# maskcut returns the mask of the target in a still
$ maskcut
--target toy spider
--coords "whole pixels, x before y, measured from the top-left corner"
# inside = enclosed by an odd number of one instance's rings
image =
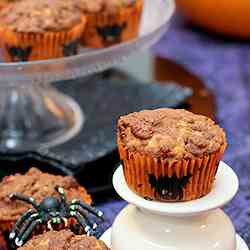
[[[88,235],[93,235],[98,225],[89,218],[88,217],[89,213],[103,220],[103,213],[95,208],[87,204],[80,200],[73,199],[69,204],[67,202],[64,190],[62,187],[56,187],[56,191],[60,194],[60,199],[53,197],[45,197],[39,205],[34,198],[26,196],[22,194],[18,193],[14,193],[10,195],[10,199],[14,199],[22,201],[27,203],[31,205],[35,209],[30,209],[23,214],[17,221],[12,230],[9,236],[9,239],[14,241],[15,245],[19,247],[23,245],[25,241],[29,238],[33,231],[38,225],[42,224],[46,224],[49,230],[53,230],[53,225],[64,223],[64,226],[67,227],[69,218],[75,218],[80,225]]]

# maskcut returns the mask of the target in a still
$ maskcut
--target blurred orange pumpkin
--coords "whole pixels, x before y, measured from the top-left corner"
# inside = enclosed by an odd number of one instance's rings
[[[234,36],[241,38],[250,38],[250,0],[176,0],[177,7],[179,11],[193,23],[202,27],[225,35]]]

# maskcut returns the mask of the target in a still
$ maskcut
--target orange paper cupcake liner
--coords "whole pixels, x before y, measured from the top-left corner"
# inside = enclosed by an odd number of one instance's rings
[[[147,199],[162,201],[187,201],[201,198],[210,192],[213,186],[218,167],[225,150],[225,146],[221,146],[219,150],[213,154],[207,155],[201,158],[194,158],[189,160],[171,161],[164,159],[156,158],[146,155],[134,152],[130,152],[126,150],[122,143],[118,143],[121,160],[123,161],[123,169],[126,181],[131,190],[132,190],[139,195]]]
[[[119,12],[115,13],[106,13],[108,12],[101,13],[87,14],[87,24],[84,34],[83,32],[82,42],[84,46],[95,48],[99,48],[106,47],[123,42],[130,40],[136,37],[138,33],[140,25],[141,16],[143,8],[143,0],[136,0],[135,5],[127,7],[122,8]]]
[[[81,22],[70,29],[61,31],[40,33],[24,33],[15,32],[5,28],[0,27],[1,45],[5,59],[8,62],[30,61],[37,60],[43,60],[68,56],[76,54],[80,43],[80,38],[84,30],[86,23],[86,18],[82,16]]]

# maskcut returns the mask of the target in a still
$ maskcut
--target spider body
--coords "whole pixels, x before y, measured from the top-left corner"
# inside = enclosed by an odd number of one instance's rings
[[[73,200],[69,203],[67,202],[65,194],[64,189],[60,187],[56,187],[56,191],[60,194],[60,199],[55,198],[50,196],[43,199],[41,203],[39,204],[31,197],[26,196],[19,193],[10,194],[10,198],[13,199],[22,201],[32,205],[33,209],[30,209],[23,214],[17,221],[12,230],[9,236],[10,240],[14,241],[16,246],[20,247],[30,236],[34,230],[38,225],[45,224],[49,230],[53,230],[53,226],[63,223],[65,227],[68,227],[68,218],[75,218],[76,220],[88,235],[93,235],[98,225],[89,218],[90,213],[98,218],[103,220],[103,213],[95,208],[87,204],[80,200]]]
[[[67,216],[65,212],[67,211],[65,210],[64,212],[59,202],[56,198],[52,197],[46,197],[41,203],[39,206],[39,209],[38,209],[41,214],[41,218],[42,217],[47,221],[51,220],[53,221],[51,222],[56,221],[57,217],[59,220],[61,217],[59,216],[65,217]],[[58,212],[59,211],[61,212]]]

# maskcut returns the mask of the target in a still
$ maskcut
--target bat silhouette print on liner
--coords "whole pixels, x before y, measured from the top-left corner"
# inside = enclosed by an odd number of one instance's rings
[[[9,54],[14,62],[18,62],[23,61],[23,62],[28,61],[29,57],[30,56],[32,51],[32,47],[31,46],[26,48],[15,47],[15,46],[10,47],[7,45],[6,44],[6,48]]]
[[[80,39],[75,39],[75,40],[63,46],[63,52],[65,57],[72,56],[77,54],[80,41]]]
[[[158,194],[162,199],[169,200],[182,200],[183,196],[183,190],[189,182],[189,180],[193,176],[189,174],[180,178],[177,178],[176,175],[175,175],[171,177],[165,176],[161,176],[157,179],[154,174],[149,174],[149,182],[151,186],[151,187],[155,189],[155,195]]]
[[[104,43],[109,43],[111,44],[117,42],[121,42],[121,35],[124,30],[127,26],[128,25],[124,22],[123,24],[119,25],[117,24],[113,25],[109,25],[101,27],[97,27],[97,33],[101,36]]]

